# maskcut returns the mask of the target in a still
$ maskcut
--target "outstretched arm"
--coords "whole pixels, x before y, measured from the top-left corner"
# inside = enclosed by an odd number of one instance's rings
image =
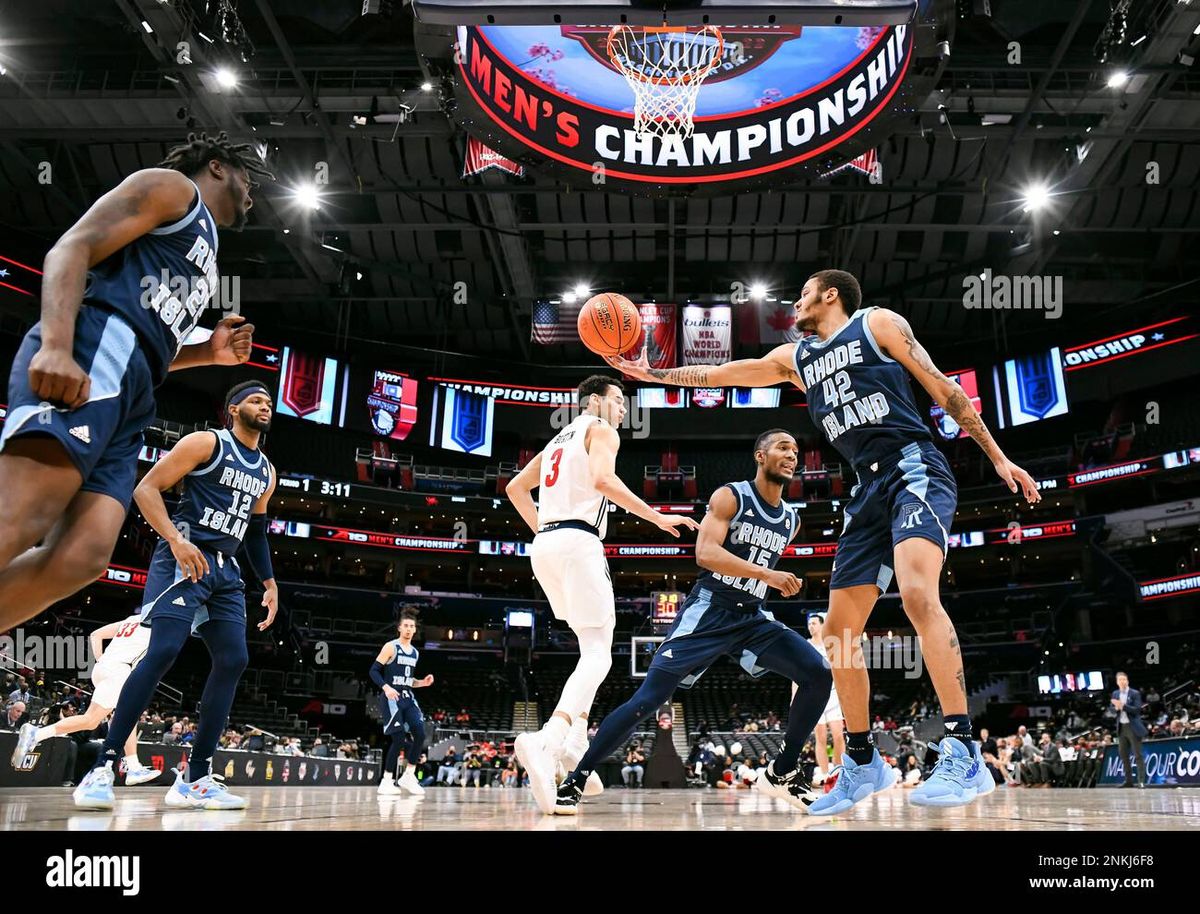
[[[803,389],[803,383],[794,368],[795,344],[789,343],[777,347],[762,358],[738,360],[715,366],[701,365],[670,369],[656,369],[649,366],[645,348],[636,363],[617,356],[605,358],[608,365],[642,381],[685,387],[766,387],[788,381]]]
[[[869,327],[880,346],[905,367],[938,404],[973,438],[992,462],[997,473],[1014,493],[1020,489],[1029,503],[1037,503],[1042,499],[1030,474],[1007,458],[959,385],[948,378],[935,366],[925,348],[916,340],[911,327],[905,318],[887,309],[876,309],[868,315]]]

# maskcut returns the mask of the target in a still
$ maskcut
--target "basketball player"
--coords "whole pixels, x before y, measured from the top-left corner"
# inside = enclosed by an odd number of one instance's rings
[[[834,758],[840,760],[845,752],[845,743],[843,735],[843,714],[837,694],[836,689],[831,689],[829,699],[814,729],[814,745],[817,767],[814,771],[812,781],[813,786],[820,786],[828,779],[830,772],[827,738],[831,732],[833,741]],[[814,613],[808,619],[809,642],[827,663],[828,657],[823,641],[822,629],[824,622],[824,614]],[[796,687],[793,683],[793,697]]]
[[[245,597],[241,570],[234,556],[244,544],[246,556],[266,590],[262,602],[268,613],[258,630],[264,630],[274,621],[278,597],[266,534],[266,510],[276,482],[276,473],[259,447],[261,436],[269,428],[272,414],[271,396],[260,381],[247,381],[230,389],[224,405],[230,427],[187,434],[143,479],[133,495],[144,517],[160,536],[149,566],[141,622],[151,630],[147,653],[126,681],[103,748],[95,766],[75,790],[75,804],[81,808],[112,809],[112,763],[160,681],[174,663],[191,633],[200,636],[211,655],[212,667],[201,696],[199,725],[188,762],[186,779],[179,771],[166,797],[167,806],[215,809],[244,809],[245,799],[231,795],[209,767],[232,705],[238,681],[247,663]],[[183,481],[184,489],[173,516],[169,515],[161,493]]]
[[[712,662],[729,654],[755,677],[772,670],[798,684],[788,714],[787,733],[779,754],[756,779],[758,790],[803,809],[813,796],[798,766],[799,754],[828,699],[832,676],[821,655],[796,632],[782,624],[764,607],[769,587],[789,598],[799,592],[802,583],[791,573],[774,570],[781,556],[800,528],[796,511],[783,500],[783,487],[794,475],[799,452],[795,439],[783,429],[771,429],[758,436],[753,451],[758,470],[753,480],[726,484],[713,494],[697,540],[696,557],[701,573],[650,664],[645,680],[630,700],[606,717],[586,754],[559,788],[554,813],[575,815],[584,784],[596,765],[626,741],[639,723],[670,699],[677,687],[690,687]]]
[[[398,638],[385,644],[370,668],[370,678],[382,691],[380,702],[385,734],[391,737],[378,790],[380,794],[424,794],[424,789],[415,776],[415,763],[424,749],[425,735],[423,714],[413,694],[412,689],[432,686],[434,679],[432,673],[417,681],[413,676],[420,652],[411,644],[417,627],[415,610],[404,609],[398,627]],[[400,754],[408,762],[403,776],[397,777]]]
[[[86,711],[43,727],[26,724],[21,728],[12,761],[14,767],[44,739],[81,731],[94,730],[114,709],[124,683],[133,668],[144,656],[149,640],[149,629],[142,627],[140,615],[136,614],[92,631],[89,641],[96,661],[92,671],[93,695]],[[158,777],[161,771],[142,765],[137,755],[137,732],[135,728],[125,742],[126,785],[133,786],[148,782]],[[103,647],[103,641],[112,639],[107,651]]]
[[[236,314],[222,319],[206,342],[184,345],[219,286],[216,262],[218,227],[241,229],[251,206],[251,175],[267,175],[249,144],[234,145],[223,133],[216,137],[190,135],[187,143],[171,150],[160,167],[137,171],[97,201],[52,247],[44,261],[41,319],[25,337],[9,374],[8,417],[0,441],[0,619],[0,631],[11,628],[97,579],[106,568],[133,492],[143,429],[155,415],[154,391],[170,371],[206,365],[239,365],[250,357],[253,327]]]
[[[578,401],[582,413],[553,438],[507,486],[507,496],[536,536],[531,547],[531,562],[536,579],[546,593],[555,617],[568,623],[579,641],[580,657],[560,696],[555,712],[539,732],[518,734],[515,743],[516,758],[528,773],[534,799],[545,814],[554,810],[556,765],[559,761],[568,772],[587,749],[587,715],[598,689],[609,672],[615,616],[614,596],[603,547],[610,501],[678,538],[680,528],[699,529],[691,517],[662,515],[632,493],[616,474],[616,458],[620,443],[618,429],[626,413],[623,386],[617,379],[595,374],[578,385]],[[598,777],[589,786],[593,793],[603,789]],[[539,502],[535,505],[530,490],[539,487]]]
[[[909,795],[916,805],[959,806],[995,788],[972,741],[962,660],[955,631],[939,600],[938,582],[957,499],[956,482],[918,410],[911,389],[912,376],[982,448],[1011,492],[1022,491],[1030,504],[1041,500],[1032,477],[1005,456],[960,387],[938,370],[904,318],[884,308],[861,308],[861,289],[855,277],[841,270],[822,270],[808,279],[796,304],[797,328],[810,334],[797,343],[780,345],[762,358],[667,370],[651,369],[642,357],[636,363],[613,356],[608,363],[631,375],[657,383],[704,387],[763,387],[787,381],[808,392],[808,408],[814,423],[858,474],[848,505],[832,571],[830,606],[824,630],[836,687],[847,721],[847,751],[837,785],[809,808],[813,814],[835,814],[892,783],[892,778],[874,746],[869,727],[869,680],[861,655],[861,635],[876,600],[896,576],[906,614],[916,630],[944,714],[945,736],[938,745],[942,757],[929,778]]]

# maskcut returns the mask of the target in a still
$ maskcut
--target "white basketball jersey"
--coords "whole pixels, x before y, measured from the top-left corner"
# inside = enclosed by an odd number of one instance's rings
[[[605,535],[609,501],[598,492],[592,482],[585,440],[587,428],[603,420],[586,413],[579,416],[546,445],[542,452],[538,500],[538,519],[540,528],[552,523],[568,520],[578,520],[598,529],[601,539]]]
[[[99,662],[106,665],[121,664],[133,667],[145,656],[150,640],[150,627],[140,625],[143,617],[135,614],[130,616],[122,622],[116,634],[107,644]]]

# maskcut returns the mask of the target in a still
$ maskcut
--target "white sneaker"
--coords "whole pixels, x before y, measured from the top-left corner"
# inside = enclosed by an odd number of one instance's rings
[[[556,760],[546,748],[544,738],[540,732],[528,733],[517,735],[514,744],[514,750],[519,763],[527,772],[535,802],[544,814],[549,815],[554,813],[557,791],[555,780]]]
[[[415,796],[422,796],[425,792],[424,788],[419,782],[415,775],[414,769],[409,765],[397,783],[399,789],[408,794]]]
[[[378,784],[377,793],[380,795],[401,795],[403,791],[392,778],[386,777]]]
[[[812,779],[812,786],[817,787],[822,786],[826,778],[826,776],[821,772],[819,768],[814,768]]]
[[[126,786],[136,786],[152,781],[160,776],[161,771],[148,766],[139,765],[137,768],[131,767],[127,768],[125,779]]]
[[[585,736],[579,736],[573,728],[564,743],[557,765],[556,784],[561,784],[568,774],[576,768],[589,747],[589,743]],[[596,796],[604,792],[604,785],[596,772],[592,772],[586,781],[583,792],[583,796],[588,797]]]
[[[111,810],[114,804],[113,789],[114,776],[111,768],[106,765],[100,768],[89,771],[73,792],[73,801],[76,807],[84,809],[94,809]]]

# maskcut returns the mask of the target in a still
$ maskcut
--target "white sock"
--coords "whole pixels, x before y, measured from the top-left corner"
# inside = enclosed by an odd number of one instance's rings
[[[560,749],[570,729],[570,725],[559,714],[555,714],[546,722],[541,731],[547,747],[552,753]]]
[[[48,726],[39,727],[36,731],[34,745],[35,745],[48,738],[55,736],[56,732],[53,725],[46,725]]]
[[[588,718],[580,716],[575,719],[570,729],[570,739],[577,741],[587,742]]]
[[[139,759],[136,755],[128,755],[124,758],[127,768],[136,769],[143,767]]]

